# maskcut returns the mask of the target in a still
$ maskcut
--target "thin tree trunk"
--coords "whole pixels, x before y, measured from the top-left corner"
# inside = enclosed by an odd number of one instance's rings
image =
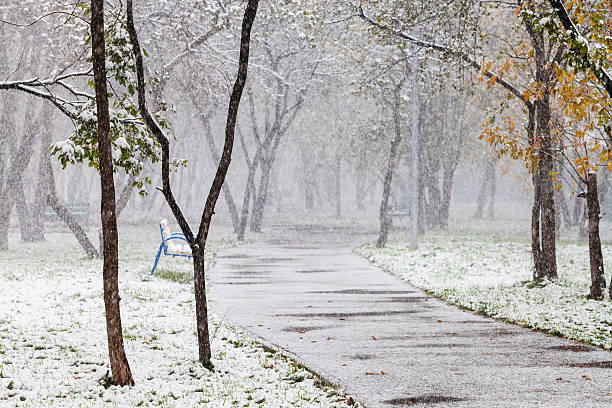
[[[597,188],[597,174],[593,172],[587,175],[587,195],[586,195],[588,211],[589,247],[590,268],[591,276],[591,282],[589,298],[597,300],[601,300],[604,298],[606,283],[604,272],[604,268],[599,229],[600,209]]]
[[[46,156],[47,170],[46,178],[48,179],[48,188],[47,203],[55,212],[61,221],[65,223],[74,235],[78,242],[89,257],[99,257],[100,255],[95,248],[87,236],[86,232],[76,220],[65,206],[61,204],[57,196],[55,185],[53,170],[51,166],[50,157]]]
[[[29,238],[28,238],[31,234],[31,228],[29,212],[24,190],[23,184],[20,177],[13,186],[12,190],[12,194],[15,206],[16,211],[18,216],[20,235],[23,242],[29,242]]]
[[[489,207],[489,219],[495,219],[495,198],[496,194],[497,168],[497,163],[498,159],[496,156],[492,158],[492,165],[490,170],[490,174]]]
[[[268,186],[272,165],[267,160],[262,162],[260,181],[254,206],[251,218],[251,232],[261,232],[263,216],[267,200]]]
[[[113,381],[116,385],[125,386],[133,386],[134,382],[124,347],[120,309],[120,302],[118,278],[118,239],[112,153],[110,134],[110,123],[105,61],[104,6],[104,0],[91,0],[91,9],[92,57],[98,121],[98,136],[99,166],[101,185],[101,221],[103,230],[104,252],[103,278],[104,298],[106,317],[108,348]]]
[[[390,225],[389,218],[387,213],[389,197],[391,189],[392,180],[395,169],[395,165],[398,147],[402,139],[401,135],[400,102],[400,92],[404,83],[404,78],[401,80],[394,90],[394,96],[393,111],[395,132],[395,136],[391,143],[391,147],[383,186],[383,195],[379,212],[380,224],[380,231],[376,246],[380,248],[386,245],[388,237],[388,232]]]
[[[46,104],[43,107],[42,119],[41,120],[42,127],[41,131],[42,135],[38,169],[38,177],[34,203],[32,209],[31,219],[32,227],[31,242],[38,242],[44,240],[45,213],[45,209],[48,198],[50,186],[48,173],[48,167],[50,153],[51,135],[51,130],[53,111],[51,107]]]
[[[541,187],[541,239],[542,245],[543,267],[542,276],[551,279],[556,279],[557,275],[556,256],[556,239],[554,189],[551,173],[553,169],[553,154],[550,144],[550,131],[547,127],[546,132],[543,138],[539,167],[540,167]],[[548,126],[549,121],[548,105],[543,109],[538,109],[538,116],[546,118],[541,120],[540,126]]]
[[[494,168],[493,158],[492,156],[488,156],[486,165],[483,171],[482,179],[478,196],[477,201],[477,208],[473,218],[481,219],[483,216],[484,207],[486,202],[486,196],[487,188],[491,181],[491,174]]]
[[[237,233],[239,229],[240,221],[240,216],[239,218],[237,207],[234,200],[228,183],[224,182],[222,188],[223,196],[229,211],[234,232]],[[205,129],[205,135],[209,148],[210,153],[214,161],[218,162],[220,159],[212,133],[209,122],[202,119],[204,123]]]
[[[132,46],[135,59],[138,88],[138,98],[139,110],[148,128],[162,146],[162,175],[164,196],[191,248],[194,262],[194,284],[196,304],[196,321],[198,340],[199,361],[205,366],[210,366],[211,351],[208,327],[207,300],[206,302],[204,253],[206,246],[210,225],[216,204],[227,174],[232,155],[237,115],[247,75],[249,58],[251,31],[258,7],[258,0],[249,0],[244,15],[242,23],[238,71],[230,98],[225,129],[225,141],[220,161],[211,187],[207,198],[196,237],[176,201],[171,189],[169,174],[169,140],[155,121],[147,109],[146,100],[143,59],[133,19],[132,0],[127,0],[127,28]]]
[[[454,179],[454,175],[458,158],[454,165],[450,166],[445,166],[443,170],[442,193],[442,200],[440,214],[440,228],[448,228],[448,222],[449,218],[450,206],[452,195],[452,191]]]
[[[336,217],[339,218],[341,217],[341,204],[342,206],[341,199],[341,157],[339,154],[336,156],[335,177],[335,190],[336,212]]]

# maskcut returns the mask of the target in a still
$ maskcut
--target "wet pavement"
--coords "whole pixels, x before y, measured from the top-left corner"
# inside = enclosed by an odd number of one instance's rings
[[[612,353],[493,320],[450,306],[383,272],[351,251],[353,247],[373,238],[371,234],[345,229],[330,229],[319,226],[286,227],[279,227],[266,239],[253,244],[230,249],[219,254],[216,265],[208,276],[211,304],[216,313],[230,323],[249,330],[267,344],[280,349],[330,380],[342,384],[359,401],[370,407],[424,406],[451,407],[612,407]]]

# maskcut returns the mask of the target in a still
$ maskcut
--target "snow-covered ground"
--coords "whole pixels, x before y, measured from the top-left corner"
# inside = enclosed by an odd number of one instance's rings
[[[483,313],[490,316],[605,348],[612,349],[612,300],[596,301],[587,299],[590,282],[588,258],[588,248],[585,244],[559,243],[557,251],[559,281],[535,286],[530,280],[532,276],[532,263],[529,243],[525,241],[496,238],[490,234],[437,232],[429,234],[423,238],[418,250],[411,250],[409,236],[401,233],[392,236],[387,248],[379,249],[372,244],[361,246],[356,251],[385,270],[445,300],[465,308]],[[612,265],[612,246],[604,244],[603,251],[608,282]]]
[[[120,285],[123,327],[127,354],[136,383],[134,388],[104,387],[105,376],[109,370],[102,294],[101,261],[86,259],[70,233],[48,233],[47,242],[40,244],[22,244],[16,235],[10,240],[11,250],[0,255],[0,406],[49,406],[88,407],[92,406],[235,407],[345,407],[348,403],[338,388],[321,385],[322,381],[290,360],[265,350],[246,333],[236,330],[213,315],[211,325],[214,372],[204,369],[197,360],[193,290],[188,278],[191,271],[191,260],[162,257],[157,277],[149,278],[149,273],[158,244],[159,230],[155,224],[148,227],[121,227]],[[215,248],[228,245],[228,241],[218,240],[210,243],[210,261]]]

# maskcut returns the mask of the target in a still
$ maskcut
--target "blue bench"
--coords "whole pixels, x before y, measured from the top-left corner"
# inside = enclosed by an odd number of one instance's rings
[[[162,220],[160,223],[161,242],[158,250],[151,273],[153,275],[157,266],[160,257],[162,253],[167,256],[178,257],[192,258],[191,249],[183,233],[172,233],[167,229],[167,220]]]

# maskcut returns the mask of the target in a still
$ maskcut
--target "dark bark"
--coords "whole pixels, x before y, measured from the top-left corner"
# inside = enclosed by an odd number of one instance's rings
[[[589,298],[599,300],[604,298],[606,284],[604,270],[603,258],[599,231],[600,209],[597,182],[597,174],[593,172],[587,175],[587,191],[586,198],[588,210],[589,249],[590,268],[591,276],[591,282]]]
[[[379,212],[380,226],[379,236],[377,240],[376,246],[380,248],[386,245],[388,237],[388,232],[390,225],[390,221],[387,214],[389,198],[393,176],[395,170],[397,151],[402,139],[401,132],[400,108],[401,106],[400,93],[404,83],[404,77],[397,85],[394,90],[393,115],[395,135],[391,143],[391,147],[383,184],[383,194]]]
[[[233,229],[236,234],[239,230],[240,222],[240,218],[238,212],[237,207],[233,198],[229,184],[225,182],[222,187],[223,195],[230,214]],[[205,134],[209,148],[210,153],[214,161],[219,162],[220,158],[217,149],[208,120],[205,124]]]
[[[542,254],[542,269],[538,275],[541,278],[556,279],[557,275],[556,256],[556,224],[554,194],[554,189],[552,177],[553,165],[553,152],[551,146],[551,138],[549,126],[550,120],[550,113],[548,101],[548,94],[544,93],[542,100],[538,102],[541,106],[538,107],[538,132],[542,145],[539,158],[541,201],[541,232]]]
[[[206,202],[196,238],[175,199],[171,189],[169,175],[169,140],[152,117],[147,107],[145,89],[143,59],[133,18],[132,0],[127,0],[127,26],[134,53],[138,86],[138,102],[140,112],[148,128],[162,146],[162,177],[163,187],[162,192],[191,248],[194,262],[194,284],[196,303],[196,321],[198,340],[199,360],[205,367],[210,365],[211,352],[208,328],[208,314],[206,298],[204,252],[211,222],[217,200],[223,186],[232,155],[237,115],[247,76],[249,57],[251,31],[258,7],[258,0],[249,0],[244,14],[241,32],[240,51],[237,76],[230,97],[225,132],[225,141],[220,161],[211,187]]]
[[[96,99],[98,130],[99,169],[101,184],[101,220],[103,231],[104,251],[103,280],[108,346],[113,381],[116,385],[125,386],[133,386],[134,382],[124,347],[120,309],[120,303],[118,275],[118,238],[112,152],[110,133],[110,123],[105,61],[104,6],[104,0],[91,0],[91,9],[92,58]]]
[[[219,162],[220,158],[210,125],[210,118],[212,110],[206,114],[203,110],[192,87],[188,87],[187,91],[188,91],[193,103],[198,109],[198,116],[204,128],[204,135],[206,139],[209,151],[213,161]],[[223,196],[229,211],[232,227],[235,233],[239,233],[240,217],[229,184],[225,182],[222,188]]]
[[[535,73],[535,79],[541,88],[541,96],[535,103],[535,138],[533,144],[538,154],[537,168],[540,199],[539,217],[540,237],[540,261],[535,263],[534,278],[539,279],[556,279],[557,275],[556,254],[556,222],[553,178],[552,173],[554,169],[554,143],[551,132],[551,119],[550,100],[554,73],[549,62],[545,39],[543,33],[535,31],[530,23],[526,23],[526,29],[531,38],[534,49]],[[559,59],[562,54],[558,49],[555,57]],[[532,126],[531,119],[531,110],[530,113],[530,126]],[[552,44],[549,42],[549,51]],[[536,257],[534,252],[534,262]]]

